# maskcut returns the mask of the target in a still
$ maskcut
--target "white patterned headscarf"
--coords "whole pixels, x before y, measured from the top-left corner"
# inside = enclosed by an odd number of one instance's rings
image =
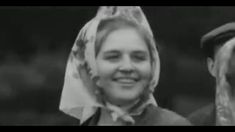
[[[140,7],[118,6],[109,6],[107,7],[100,7],[95,17],[86,24],[81,30],[78,35],[76,39],[68,60],[65,75],[64,85],[63,88],[60,105],[60,110],[71,116],[72,116],[80,120],[80,123],[82,123],[95,114],[97,108],[106,106],[100,99],[96,94],[97,88],[94,82],[97,76],[97,68],[95,58],[95,45],[97,29],[101,21],[112,18],[116,18],[121,17],[125,19],[133,22],[144,28],[148,32],[150,40],[150,51],[152,55],[152,79],[149,85],[149,89],[151,92],[147,100],[143,103],[142,107],[148,104],[152,104],[157,105],[155,100],[153,96],[153,92],[158,83],[160,71],[160,62],[158,53],[154,39],[153,34],[146,18]],[[121,110],[111,105],[107,108],[112,111],[112,118],[121,118],[124,120],[132,120],[131,118],[132,112],[125,116]]]
[[[216,125],[235,125],[235,101],[232,101],[232,98],[234,98],[234,88],[231,87],[231,83],[235,83],[235,82],[229,82],[228,78],[229,79],[233,76],[234,79],[235,73],[235,64],[231,64],[235,62],[235,38],[232,38],[223,45],[218,52],[218,53],[215,58],[216,78]],[[235,81],[235,80],[230,80],[231,81]]]

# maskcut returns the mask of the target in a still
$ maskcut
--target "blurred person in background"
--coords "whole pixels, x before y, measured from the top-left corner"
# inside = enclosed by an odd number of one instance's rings
[[[80,120],[80,125],[85,125],[92,126],[96,125],[100,126],[105,125],[115,125],[122,126],[131,125],[135,126],[152,125],[190,125],[189,121],[174,112],[165,109],[158,106],[153,96],[154,90],[158,83],[160,71],[160,61],[153,34],[146,18],[140,7],[100,7],[96,16],[83,27],[78,35],[69,57],[65,75],[65,80],[60,103],[60,110]]]
[[[235,102],[234,98],[235,92],[234,87],[235,89],[235,23],[231,22],[233,23],[228,23],[221,26],[213,30],[202,37],[201,41],[201,45],[206,55],[207,59],[208,70],[211,75],[215,78],[215,85],[216,90],[215,97],[215,101],[212,103],[196,111],[189,115],[188,119],[190,120],[192,124],[197,125],[207,125],[211,126],[216,125],[235,125]]]

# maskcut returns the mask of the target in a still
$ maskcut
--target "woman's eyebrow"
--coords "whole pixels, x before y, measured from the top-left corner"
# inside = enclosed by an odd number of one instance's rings
[[[137,50],[132,52],[135,54],[140,54],[147,55],[149,53],[147,51],[141,50]]]
[[[147,55],[148,53],[148,51],[142,50],[135,50],[131,52],[134,54],[142,54]],[[115,54],[116,53],[117,54],[121,52],[118,50],[113,49],[115,50],[110,50],[104,51],[104,54]]]
[[[103,54],[115,54],[116,52],[116,54],[120,52],[117,50],[108,50],[103,52],[105,53]]]

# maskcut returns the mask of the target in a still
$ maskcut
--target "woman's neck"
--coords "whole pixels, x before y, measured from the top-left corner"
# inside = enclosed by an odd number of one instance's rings
[[[141,100],[139,99],[137,100],[136,100],[132,102],[127,104],[117,105],[107,102],[107,104],[109,104],[110,106],[110,104],[118,107],[122,110],[127,113],[129,113],[134,106]]]
[[[125,125],[126,123],[121,120],[117,118],[118,119],[114,119],[114,116],[113,118],[110,112],[110,109],[114,109],[113,110],[117,108],[120,109],[122,110],[120,111],[125,112],[122,114],[128,113],[128,115],[130,111],[139,101],[139,99],[134,102],[130,104],[122,105],[120,106],[114,105],[108,102],[106,102],[106,108],[102,108],[101,111],[100,119],[99,120],[98,125]]]
[[[102,107],[100,117],[97,125],[100,126],[120,126],[124,125],[124,122],[120,121],[121,120],[114,121],[110,113],[107,109],[103,108]]]

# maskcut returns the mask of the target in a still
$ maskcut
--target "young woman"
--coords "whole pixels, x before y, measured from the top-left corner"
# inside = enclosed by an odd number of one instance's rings
[[[61,100],[60,109],[64,112],[79,119],[82,125],[117,125],[121,126],[130,125],[190,125],[190,123],[184,118],[175,113],[157,106],[156,102],[153,96],[154,89],[158,83],[160,71],[160,62],[157,49],[151,29],[142,11],[139,7],[101,7],[98,11],[96,17],[87,23],[80,32],[76,40],[68,61],[66,70],[64,86]]]

